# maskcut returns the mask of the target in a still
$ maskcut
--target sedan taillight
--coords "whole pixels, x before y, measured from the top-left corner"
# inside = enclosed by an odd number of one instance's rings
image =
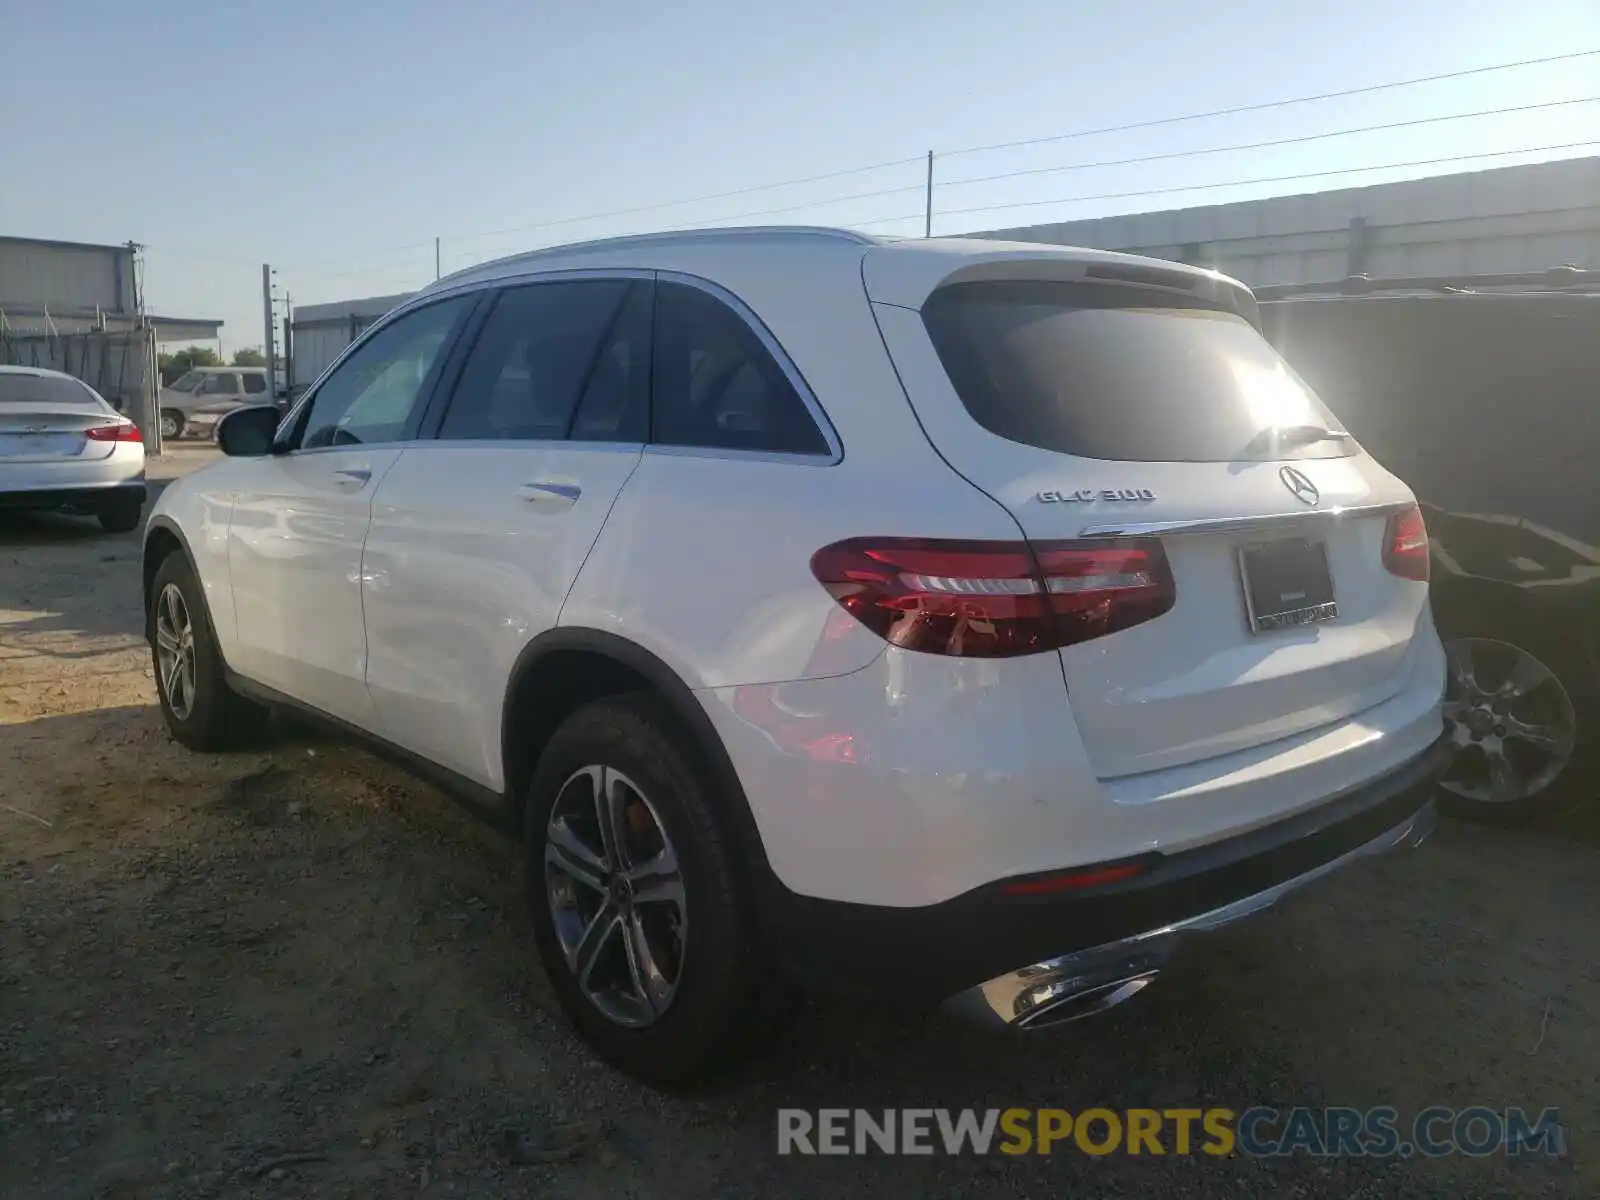
[[[137,426],[129,421],[118,424],[92,428],[85,431],[86,438],[91,441],[102,442],[142,442],[142,435]]]
[[[1399,577],[1420,582],[1427,582],[1430,577],[1430,543],[1424,520],[1419,507],[1413,506],[1390,517],[1387,522],[1382,561],[1389,572]]]
[[[1096,638],[1147,621],[1168,611],[1176,599],[1173,579],[1159,540],[1004,542],[859,537],[820,549],[810,560],[813,574],[843,608],[880,636],[903,649],[967,657],[1006,657],[1046,651]]]

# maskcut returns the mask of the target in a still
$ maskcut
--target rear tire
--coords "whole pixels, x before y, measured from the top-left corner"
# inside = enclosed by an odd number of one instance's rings
[[[160,432],[163,439],[176,439],[182,435],[186,422],[182,413],[175,410],[165,409],[160,411]]]
[[[143,509],[143,500],[135,497],[119,497],[106,503],[98,509],[96,515],[103,531],[109,534],[118,534],[130,532],[139,527]]]
[[[230,690],[202,590],[191,564],[181,551],[174,551],[161,563],[153,580],[149,602],[149,638],[160,706],[172,737],[191,751],[214,752],[240,747],[257,738],[267,725],[268,711]]]
[[[761,1028],[766,972],[757,949],[754,917],[737,869],[734,843],[719,814],[714,784],[663,705],[645,693],[598,700],[566,719],[547,744],[530,781],[524,812],[526,882],[536,946],[557,998],[578,1032],[606,1060],[632,1076],[656,1084],[682,1084],[728,1066],[748,1049]],[[600,822],[611,811],[608,834]]]

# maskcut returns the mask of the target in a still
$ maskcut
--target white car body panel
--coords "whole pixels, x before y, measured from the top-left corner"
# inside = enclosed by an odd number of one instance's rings
[[[323,449],[242,461],[226,476],[234,491],[227,551],[236,633],[229,664],[238,674],[369,731],[375,730],[374,710],[366,681],[366,635],[362,608],[361,563],[375,489],[402,452],[398,445]]]
[[[429,296],[573,269],[672,272],[710,281],[733,294],[774,340],[826,418],[839,453],[825,457],[547,443],[395,444],[230,461],[169,486],[156,511],[186,533],[228,663],[240,675],[361,727],[489,789],[502,789],[502,702],[522,649],[550,627],[603,631],[651,653],[694,692],[728,751],[775,874],[800,895],[897,907],[931,904],[1001,878],[1205,844],[1259,827],[1357,788],[1421,754],[1439,735],[1444,666],[1422,585],[1390,575],[1381,564],[1382,516],[1323,518],[1342,612],[1338,622],[1261,636],[1246,632],[1230,533],[1163,538],[1178,583],[1175,609],[1147,623],[1058,651],[995,659],[955,658],[894,648],[844,612],[810,573],[811,554],[845,537],[1074,538],[1102,523],[1300,515],[1274,463],[1112,463],[1040,451],[987,433],[966,416],[914,310],[945,279],[1069,273],[1109,260],[1188,274],[1245,312],[1250,295],[1217,274],[1093,251],[942,241],[879,246],[841,236],[776,236],[763,244],[714,235],[621,240],[472,269],[436,284]],[[1330,507],[1404,504],[1411,493],[1366,455],[1301,462]],[[1039,504],[1040,490],[1148,487],[1157,498],[1142,505]],[[540,480],[582,487],[580,502],[543,510],[518,490]],[[371,472],[360,488],[335,482],[341,468]]]
[[[412,445],[402,453],[375,493],[361,572],[367,635],[367,681],[374,709],[372,731],[490,789],[502,788],[501,719],[507,682],[524,647],[535,635],[555,625],[563,602],[624,484],[640,459],[641,447],[601,443],[472,441]]]

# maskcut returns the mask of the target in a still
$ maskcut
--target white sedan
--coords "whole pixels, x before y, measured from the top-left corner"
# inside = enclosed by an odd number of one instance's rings
[[[106,533],[124,533],[138,527],[146,495],[145,451],[140,430],[85,383],[72,376],[48,369],[0,365],[0,507],[72,511],[96,516]]]

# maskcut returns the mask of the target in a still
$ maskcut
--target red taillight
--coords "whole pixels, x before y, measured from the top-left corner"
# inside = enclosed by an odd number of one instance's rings
[[[1087,889],[1123,881],[1144,873],[1150,864],[1147,860],[1091,867],[1060,874],[1015,881],[1002,885],[1001,892],[1008,895],[1039,895]]]
[[[1386,529],[1383,556],[1384,565],[1394,576],[1426,583],[1430,577],[1430,559],[1429,538],[1420,508],[1413,506],[1390,517]]]
[[[860,538],[836,543],[815,553],[811,571],[845,610],[892,644],[911,650],[969,657],[1004,657],[1045,651],[1099,637],[1157,617],[1172,607],[1176,591],[1159,541],[1003,542],[884,538]]]
[[[88,440],[99,442],[142,442],[142,436],[137,426],[130,422],[87,429],[84,433]]]

